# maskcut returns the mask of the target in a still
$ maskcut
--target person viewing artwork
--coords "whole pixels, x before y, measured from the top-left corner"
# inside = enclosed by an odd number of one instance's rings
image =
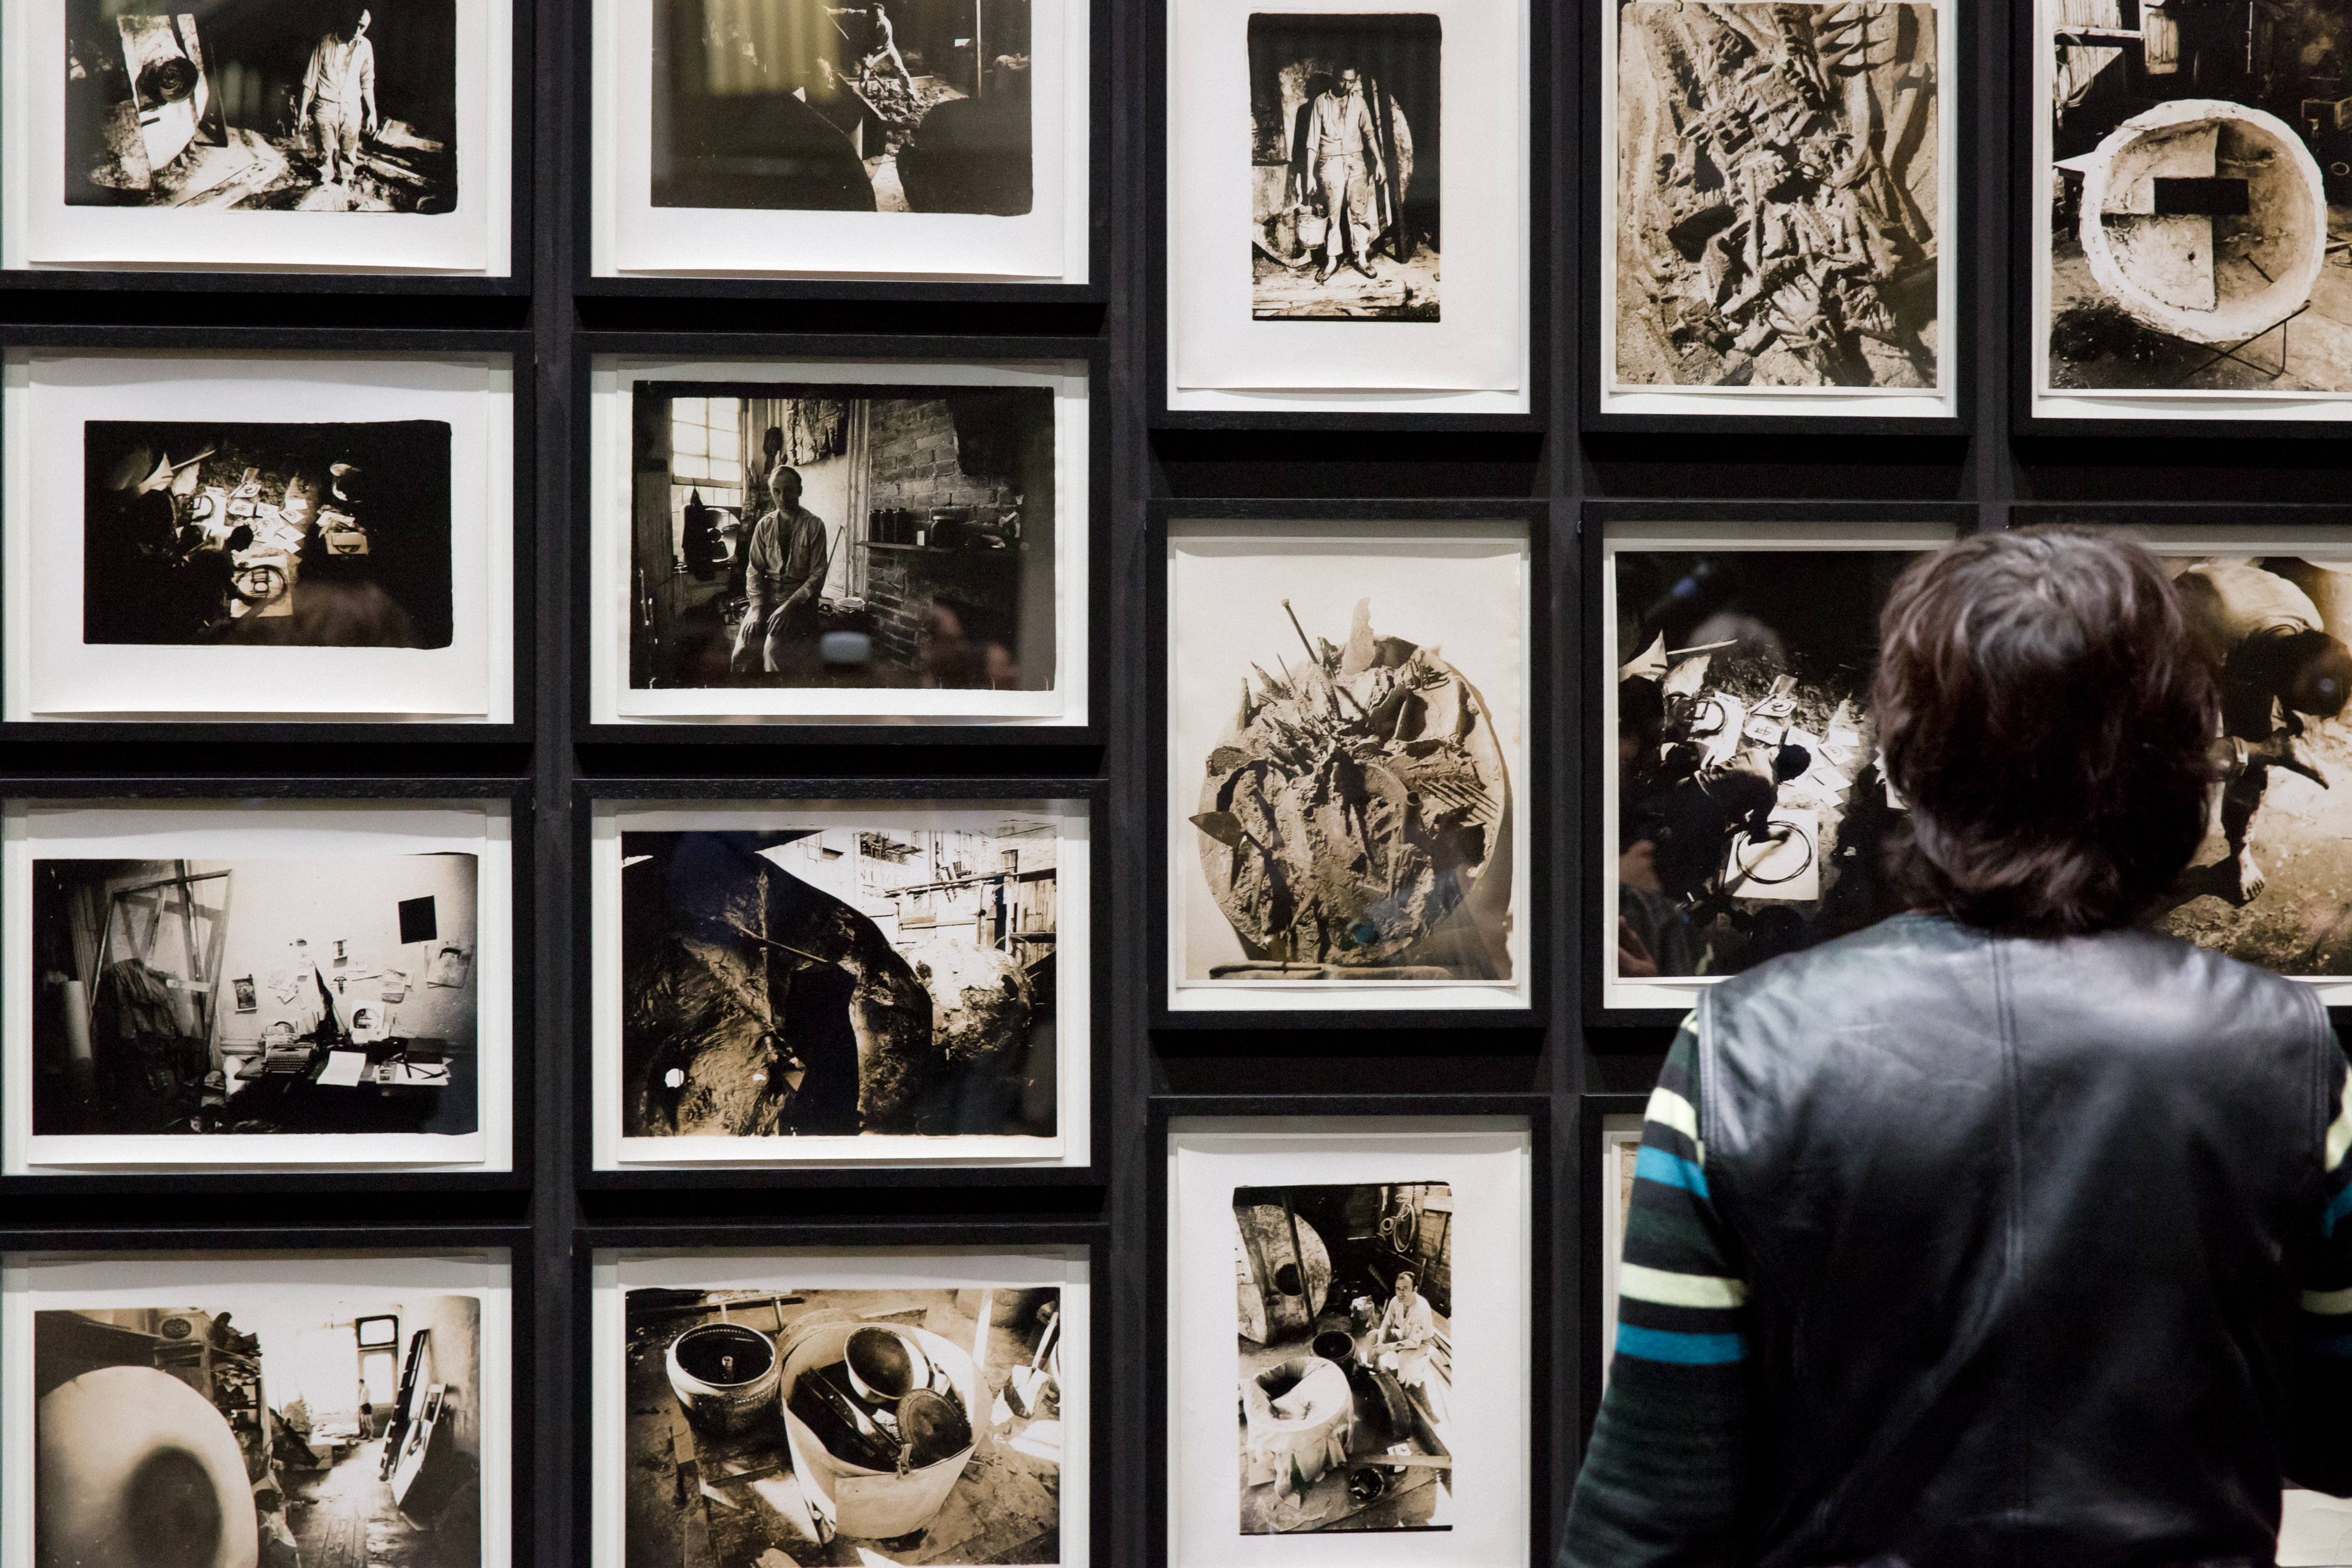
[[[2342,706],[2343,651],[2313,642],[2300,604],[2236,569],[2179,571],[2119,533],[2045,527],[1976,536],[1914,561],[1885,597],[1868,702],[1886,782],[1906,809],[1885,841],[1903,911],[1845,936],[1756,965],[1706,990],[1673,1043],[1646,1113],[1625,1227],[1613,1364],[1571,1504],[1560,1561],[1569,1565],[1787,1563],[2270,1563],[2313,1490],[2352,1496],[2352,1076],[2315,989],[2145,926],[2206,840],[2217,776],[2308,766],[2273,704],[2302,714]],[[2228,716],[2247,692],[2263,693],[2259,723]]]

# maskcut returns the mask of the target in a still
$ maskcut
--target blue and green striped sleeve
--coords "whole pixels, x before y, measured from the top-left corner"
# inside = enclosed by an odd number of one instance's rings
[[[1748,1423],[1745,1282],[1733,1239],[1712,1206],[1698,1116],[1697,1050],[1694,1023],[1686,1019],[1671,1049],[1647,1108],[1625,1224],[1614,1354],[1607,1388],[1570,1504],[1561,1561],[1569,1568],[1687,1568],[1735,1561],[1739,1540]]]
[[[2318,1243],[2305,1271],[2294,1389],[2294,1437],[2286,1469],[2291,1481],[2337,1495],[2352,1495],[2352,1075],[2339,1049],[2330,1054],[2327,1103],[2330,1113],[2321,1147],[2322,1195],[2315,1223]]]

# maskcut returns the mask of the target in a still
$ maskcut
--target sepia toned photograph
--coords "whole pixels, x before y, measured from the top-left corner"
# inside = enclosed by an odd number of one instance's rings
[[[478,910],[480,862],[471,853],[268,859],[33,859],[30,932],[32,1134],[37,1137],[178,1137],[215,1140],[273,1134],[475,1134],[482,1128]]]
[[[1943,223],[1937,8],[1932,4],[1850,0],[1780,4],[1616,0],[1612,382],[1618,387],[1932,389],[1939,382],[1939,271]]]
[[[782,1140],[880,1136],[1055,1138],[1061,1129],[1059,920],[1064,818],[1008,809],[930,814],[937,825],[912,825],[908,813],[836,813],[822,822],[733,831],[620,832],[620,1116],[624,1138]]]
[[[1051,1564],[1063,1563],[1063,1467],[1074,1445],[1066,1435],[1064,1369],[1085,1375],[1083,1346],[1064,1353],[1064,1291],[1050,1285],[815,1289],[780,1283],[772,1289],[641,1286],[625,1291],[624,1568],[667,1568],[683,1562],[712,1568],[813,1568],[824,1564]]]
[[[447,649],[453,641],[451,426],[441,421],[313,423],[89,420],[83,427],[83,643]]]
[[[1517,800],[1525,767],[1526,638],[1523,539],[1422,543],[1341,530],[1294,539],[1176,538],[1171,552],[1171,876],[1176,891],[1173,990],[1249,990],[1251,1006],[1327,1005],[1334,992],[1395,987],[1491,987],[1493,1000],[1461,1005],[1503,1005],[1524,980],[1524,852]]]
[[[2042,190],[2033,206],[2040,252],[2042,389],[2048,393],[2311,394],[2352,393],[2352,276],[2337,236],[2352,225],[2352,45],[2334,0],[2275,0],[2243,7],[2196,0],[2039,0],[2037,80],[2049,96],[2035,116]]]
[[[628,685],[635,691],[692,688],[1043,693],[1056,681],[1056,394],[1047,387],[672,383],[637,382],[633,393]]]
[[[749,6],[731,0],[653,0],[653,207],[1022,215],[1034,206],[1031,0],[867,0],[862,5],[796,0]]]
[[[149,10],[122,0],[67,0],[65,199],[68,205],[186,209],[192,211],[453,214],[458,203],[458,0],[189,0]],[[348,237],[352,267],[373,259],[363,225]]]
[[[1688,551],[1620,548],[1613,552],[1614,718],[1617,737],[1613,857],[1617,902],[1612,977],[1619,980],[1725,976],[1863,928],[1909,906],[1886,862],[1886,848],[1906,813],[1879,770],[1875,721],[1870,704],[1882,611],[1894,583],[1916,555],[1907,550],[1789,548]]]
[[[29,1314],[37,1458],[31,1470],[37,1552],[41,1564],[241,1563],[283,1568],[350,1563],[422,1568],[477,1568],[484,1560],[485,1390],[483,1304],[479,1298],[392,1286],[256,1284],[191,1287],[185,1304],[60,1307]]]
[[[1426,14],[1379,13],[1354,15],[1259,13],[1249,16],[1247,30],[1253,169],[1253,319],[1440,319],[1440,16]]]
[[[1451,1421],[1454,1197],[1448,1183],[1372,1184],[1234,1188],[1240,1395],[1240,1530],[1243,1534],[1452,1530],[1454,1504],[1453,1453],[1445,1441]]]

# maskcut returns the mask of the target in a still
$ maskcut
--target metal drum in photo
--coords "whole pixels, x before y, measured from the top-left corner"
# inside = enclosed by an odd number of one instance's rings
[[[2326,0],[2287,0],[2240,7],[2198,0],[2039,0],[2037,79],[2047,88],[2035,130],[2044,185],[2034,206],[2043,308],[2038,385],[2049,396],[2124,392],[2224,399],[2352,393],[2352,263],[2338,235],[2352,224],[2352,51],[2341,7]]]
[[[1440,17],[1403,13],[1349,15],[1261,13],[1248,17],[1252,162],[1253,319],[1434,320],[1440,319]]]
[[[227,0],[183,0],[169,8],[103,0],[67,0],[64,198],[68,205],[169,208],[224,212],[451,214],[458,204],[458,0],[272,0],[260,5]],[[372,259],[363,224],[350,235],[350,266]]]
[[[1442,1181],[1242,1188],[1233,1190],[1239,1365],[1240,1530],[1243,1534],[1451,1530],[1454,1457],[1447,1442],[1452,1409],[1453,1188]]]
[[[1054,1288],[772,1289],[645,1286],[625,1291],[625,1568],[694,1563],[711,1568],[793,1568],[846,1563],[1060,1563],[1064,1444],[1063,1291]]]
[[[86,644],[190,644],[446,650],[453,640],[451,427],[443,421],[299,423],[89,421],[83,423],[82,642]]]
[[[1060,1130],[1057,1094],[1061,823],[1054,817],[1008,809],[967,827],[919,828],[877,820],[736,831],[621,832],[621,1124],[625,1138],[783,1139],[870,1134],[1054,1136]]]
[[[1835,388],[1932,389],[1938,384],[1939,260],[1943,247],[1937,31],[1935,5],[1862,0],[1776,4],[1616,0],[1615,230],[1603,244],[1615,277],[1612,381],[1617,387]]]

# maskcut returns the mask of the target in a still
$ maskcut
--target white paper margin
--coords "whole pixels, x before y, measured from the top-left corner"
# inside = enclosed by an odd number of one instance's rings
[[[1171,893],[1165,961],[1171,1012],[1283,1010],[1380,1011],[1406,1007],[1477,1010],[1526,1008],[1533,995],[1528,933],[1534,802],[1528,780],[1535,655],[1531,617],[1532,551],[1525,522],[1500,518],[1460,523],[1171,520],[1167,528],[1167,622],[1171,646],[1156,651],[1169,681],[1166,789],[1170,804],[1165,848]],[[1517,743],[1507,748],[1515,817],[1508,950],[1513,978],[1499,981],[1222,980],[1185,977],[1188,911],[1206,895],[1190,803],[1198,796],[1198,763],[1208,748],[1185,731],[1192,714],[1181,699],[1179,659],[1195,598],[1225,612],[1231,609],[1230,588],[1202,582],[1187,595],[1187,561],[1265,556],[1274,563],[1315,555],[1327,573],[1334,547],[1352,541],[1365,547],[1365,557],[1402,558],[1414,553],[1482,572],[1505,555],[1516,555],[1519,666],[1516,692],[1505,696],[1492,674],[1465,672],[1485,697],[1517,721]],[[1200,717],[1213,743],[1223,722]],[[1372,618],[1377,631],[1383,615],[1376,603]]]
[[[958,1168],[1084,1168],[1090,1163],[1092,1040],[1092,844],[1088,802],[1082,799],[1026,801],[863,802],[780,800],[764,803],[597,801],[592,810],[588,873],[591,892],[592,1155],[596,1170],[683,1168],[789,1168],[812,1166],[917,1166]],[[800,826],[945,829],[992,825],[1010,809],[1058,818],[1055,1013],[1057,1135],[1049,1138],[996,1134],[963,1136],[629,1137],[622,1134],[621,833],[638,831],[744,831]]]
[[[5,452],[5,490],[0,493],[0,550],[5,550],[5,680],[0,680],[0,711],[11,721],[109,722],[157,717],[191,721],[271,719],[508,724],[514,720],[514,430],[512,357],[503,354],[370,356],[281,352],[247,355],[9,350],[0,397],[0,452]],[[91,420],[317,423],[323,413],[352,421],[441,419],[451,425],[452,643],[437,650],[82,643],[83,570],[80,528],[56,528],[55,520],[84,518],[84,422]],[[273,706],[223,708],[223,692],[265,693]]]
[[[6,800],[0,824],[0,931],[7,936],[0,960],[0,1175],[66,1176],[121,1169],[145,1173],[344,1169],[505,1172],[513,1162],[513,977],[512,821],[506,800],[458,804],[319,800],[241,807],[225,802],[60,801]],[[33,862],[43,858],[258,859],[443,852],[478,855],[477,998],[478,1128],[472,1134],[34,1135],[31,1122],[33,982],[31,936]]]
[[[591,365],[589,463],[590,722],[600,725],[677,723],[979,723],[1041,727],[1084,727],[1087,709],[1089,551],[1092,533],[1090,392],[1084,361],[670,361],[599,355]],[[1038,691],[999,692],[920,689],[696,688],[633,691],[626,685],[632,504],[631,399],[639,382],[682,382],[856,384],[885,397],[895,385],[1045,386],[1055,392],[1055,669],[1053,685]]]
[[[0,267],[38,270],[139,269],[273,272],[421,273],[506,277],[512,273],[514,69],[512,0],[457,0],[458,207],[447,214],[262,212],[67,206],[64,201],[65,0],[12,0],[0,10],[0,59],[11,63],[0,83]]]
[[[591,1474],[606,1484],[593,1485],[591,1568],[624,1568],[626,1353],[625,1291],[650,1287],[703,1290],[858,1290],[1057,1287],[1060,1291],[1061,1400],[1064,1448],[1058,1495],[1061,1568],[1090,1568],[1093,1323],[1089,1257],[1085,1248],[876,1249],[681,1251],[597,1249],[592,1256],[589,1319],[591,1340]]]
[[[877,214],[652,207],[650,197],[650,85],[649,72],[652,0],[593,0],[590,257],[593,277],[704,276],[889,278],[896,281],[1013,282],[1083,286],[1090,279],[1091,0],[1032,0],[1032,83],[1060,80],[1059,100],[1033,91],[1033,209],[1020,218],[958,214]]]
[[[1345,1562],[1349,1568],[1521,1568],[1528,1561],[1533,1396],[1528,1375],[1533,1333],[1532,1138],[1525,1117],[1432,1118],[1293,1118],[1174,1119],[1168,1129],[1168,1552],[1170,1568],[1278,1568],[1288,1563]],[[1445,1182],[1454,1189],[1451,1448],[1455,1525],[1450,1530],[1294,1536],[1242,1534],[1236,1427],[1235,1228],[1231,1202],[1235,1186],[1377,1184]]]
[[[1531,279],[1528,152],[1532,127],[1529,4],[1515,0],[1505,9],[1468,0],[1168,0],[1167,403],[1171,411],[1524,413],[1531,410]],[[1444,246],[1439,321],[1255,320],[1251,318],[1249,87],[1246,36],[1251,13],[1357,15],[1368,12],[1437,15],[1441,23],[1440,97]]]
[[[12,1500],[0,1513],[0,1562],[35,1563],[36,1490],[34,1314],[39,1311],[113,1306],[184,1307],[200,1305],[209,1291],[261,1291],[320,1298],[322,1305],[347,1300],[354,1291],[402,1299],[431,1295],[471,1295],[479,1301],[482,1560],[487,1568],[507,1568],[511,1562],[515,1408],[511,1258],[504,1249],[472,1252],[352,1254],[307,1252],[11,1254],[0,1260],[0,1491]]]

